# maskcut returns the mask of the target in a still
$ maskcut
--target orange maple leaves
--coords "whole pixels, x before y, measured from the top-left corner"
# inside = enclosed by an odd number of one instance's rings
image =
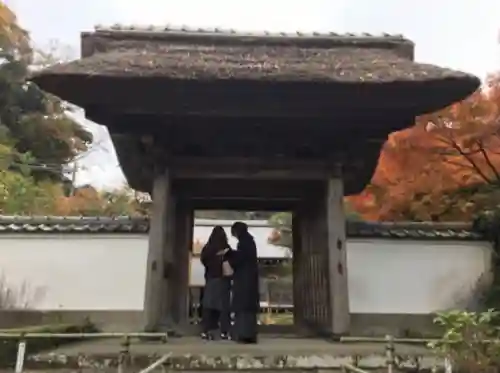
[[[460,202],[455,198],[445,198],[451,191],[477,184],[486,184],[495,185],[500,183],[500,78],[496,76],[491,78],[483,89],[476,92],[467,99],[437,112],[417,118],[416,124],[409,129],[393,133],[382,149],[378,166],[371,183],[361,195],[348,198],[352,207],[368,220],[465,220],[470,218],[477,206],[466,202],[457,207]]]

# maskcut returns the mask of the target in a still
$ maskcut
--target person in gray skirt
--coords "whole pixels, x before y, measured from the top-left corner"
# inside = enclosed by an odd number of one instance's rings
[[[226,234],[222,226],[215,226],[206,244],[201,251],[201,262],[205,268],[205,285],[202,302],[202,332],[201,337],[206,340],[213,340],[215,331],[220,328],[220,335],[221,339],[230,339],[230,326],[231,328],[230,313],[231,279],[224,269],[224,263],[231,251]]]
[[[248,228],[246,224],[242,222],[237,222],[232,225],[231,231],[232,235],[238,239],[237,250],[231,250],[226,254],[227,260],[234,271],[233,277],[232,300],[232,309],[235,315],[233,329],[232,331],[234,340],[239,343],[257,343],[258,325],[257,319],[260,307],[259,286],[259,276],[256,245],[253,236],[248,232]]]

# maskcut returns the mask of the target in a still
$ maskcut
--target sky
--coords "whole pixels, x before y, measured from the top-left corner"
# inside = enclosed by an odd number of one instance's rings
[[[500,69],[500,0],[422,0],[418,1],[388,0],[205,0],[143,0],[139,2],[130,0],[87,0],[83,1],[55,0],[4,0],[16,12],[22,26],[29,30],[36,45],[46,47],[54,40],[73,49],[75,55],[79,54],[79,32],[92,30],[95,25],[127,24],[142,25],[185,25],[195,27],[212,27],[231,28],[244,31],[316,31],[386,33],[402,34],[416,42],[416,60],[470,72],[484,78],[489,73]],[[120,187],[124,182],[109,136],[105,128],[92,123],[86,123],[97,139],[98,144],[81,162],[83,168],[78,173],[76,182],[82,184],[91,183],[97,187],[109,189]],[[84,120],[81,113],[79,119]]]

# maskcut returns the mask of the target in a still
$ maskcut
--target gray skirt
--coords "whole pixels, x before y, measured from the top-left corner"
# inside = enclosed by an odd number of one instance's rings
[[[231,287],[230,278],[208,278],[205,285],[203,295],[203,300],[202,305],[204,309],[212,309],[221,311],[228,310],[230,306]]]

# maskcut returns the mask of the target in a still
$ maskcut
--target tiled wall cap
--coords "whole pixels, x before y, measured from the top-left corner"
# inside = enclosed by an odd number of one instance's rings
[[[110,217],[94,217],[72,216],[67,217],[57,216],[0,216],[0,233],[55,233],[59,232],[92,233],[146,233],[149,229],[149,219],[145,217],[130,217],[126,216]],[[353,238],[365,238],[410,239],[434,239],[485,240],[482,234],[473,230],[471,224],[457,223],[384,223],[351,222],[347,223],[347,236]],[[200,226],[212,226],[216,222],[203,219],[197,219],[196,224]],[[266,221],[248,222],[250,227],[268,226]],[[216,220],[217,224],[222,225],[232,224],[232,221]]]

